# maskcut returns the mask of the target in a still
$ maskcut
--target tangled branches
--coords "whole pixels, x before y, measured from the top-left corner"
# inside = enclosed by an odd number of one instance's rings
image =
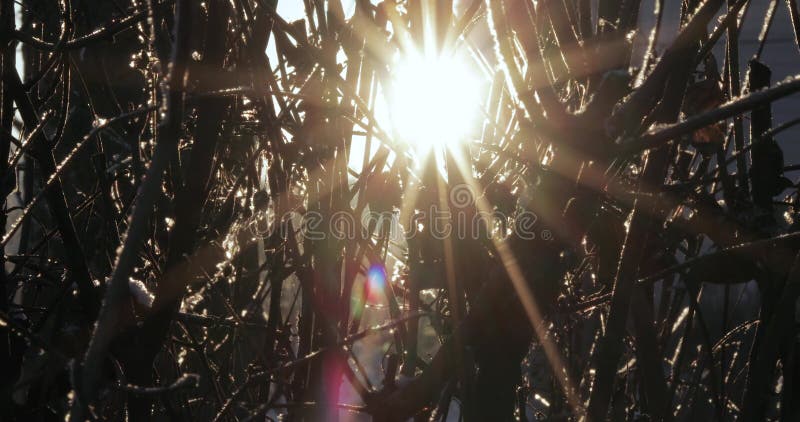
[[[670,37],[665,2],[632,0],[385,0],[238,0],[0,1],[0,33],[3,38],[0,99],[0,171],[4,196],[0,317],[3,420],[68,419],[334,420],[347,415],[374,419],[591,420],[798,419],[797,303],[800,287],[797,187],[777,140],[800,119],[773,122],[773,113],[800,90],[800,74],[778,83],[765,59],[775,27],[799,26],[796,2],[773,0],[763,9],[754,0],[683,0]],[[762,28],[751,57],[740,37],[748,18]],[[402,68],[421,65],[405,82]],[[475,97],[480,105],[453,103]]]

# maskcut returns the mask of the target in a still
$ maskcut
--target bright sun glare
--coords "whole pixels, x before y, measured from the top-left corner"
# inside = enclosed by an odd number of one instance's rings
[[[389,108],[393,124],[398,133],[404,141],[410,144],[419,152],[426,152],[435,147],[444,147],[462,141],[474,124],[474,119],[479,109],[479,80],[466,64],[454,58],[417,56],[403,59],[396,64],[393,71],[394,87],[389,103]]]

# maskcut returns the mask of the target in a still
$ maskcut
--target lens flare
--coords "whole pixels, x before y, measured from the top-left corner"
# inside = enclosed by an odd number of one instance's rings
[[[463,140],[475,123],[475,119],[480,105],[480,81],[466,62],[450,56],[412,55],[400,59],[395,65],[393,75],[393,87],[388,103],[393,125],[400,137],[419,152],[427,152],[438,146],[445,147]]]
[[[375,303],[380,302],[384,294],[384,290],[386,287],[386,272],[383,265],[372,265],[367,274],[367,303]]]

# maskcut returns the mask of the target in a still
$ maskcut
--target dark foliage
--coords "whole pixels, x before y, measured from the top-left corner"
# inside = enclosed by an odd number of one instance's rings
[[[773,122],[773,102],[800,92],[800,75],[778,83],[761,60],[780,2],[772,0],[764,16],[747,15],[755,0],[682,0],[678,34],[661,49],[663,0],[650,10],[639,0],[354,0],[351,12],[338,0],[302,0],[306,18],[290,22],[278,13],[278,0],[0,0],[1,67],[0,104],[0,188],[5,199],[0,278],[1,420],[328,420],[359,418],[382,420],[607,420],[799,420],[800,369],[796,309],[800,288],[799,196],[777,136],[800,120]],[[486,85],[461,87],[479,93],[483,114],[462,124],[475,128],[466,140],[425,156],[384,119],[380,101],[392,101],[397,56],[424,49],[471,52]],[[740,30],[744,17],[764,22],[756,55],[740,70]],[[456,230],[442,236],[423,213],[438,206]],[[796,1],[785,2],[796,35],[800,24]],[[655,26],[643,26],[640,14],[656,12]],[[639,53],[632,40],[647,39]]]

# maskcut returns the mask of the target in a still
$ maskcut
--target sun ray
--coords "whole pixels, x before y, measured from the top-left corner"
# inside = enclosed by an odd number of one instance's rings
[[[557,378],[571,408],[576,415],[583,415],[583,408],[577,395],[577,391],[572,385],[572,381],[568,378],[564,360],[554,342],[548,337],[546,329],[543,324],[544,319],[535,298],[535,294],[527,283],[517,260],[506,241],[496,236],[491,236],[491,240],[509,278],[519,297],[528,318],[531,323]],[[465,163],[469,162],[466,158],[457,156],[453,161],[459,165],[458,169],[467,184],[476,192],[483,192],[482,188],[472,175],[472,171]],[[492,207],[483,195],[474,195],[476,208],[481,212],[491,213]],[[456,154],[460,154],[459,150],[454,150]]]

